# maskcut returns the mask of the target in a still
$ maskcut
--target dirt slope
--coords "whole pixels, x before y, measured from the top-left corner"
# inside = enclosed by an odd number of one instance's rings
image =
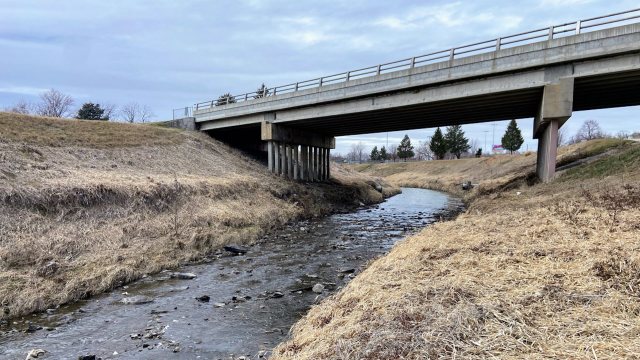
[[[528,185],[521,181],[476,194],[468,210],[454,221],[438,223],[397,245],[390,254],[376,261],[339,293],[315,307],[293,329],[291,339],[277,347],[273,359],[480,359],[563,358],[616,359],[640,357],[640,190],[640,144],[623,143],[603,158],[569,169],[551,184]],[[372,171],[379,168],[397,184],[423,180],[425,187],[433,177],[433,166],[444,166],[445,162],[434,164],[409,164],[401,171],[394,166],[376,165]],[[474,176],[476,182],[493,184],[486,172],[467,161],[450,165],[461,169],[448,180],[454,182]],[[516,171],[533,156],[504,160],[517,173],[500,175],[503,179],[516,178],[529,170]],[[590,143],[563,150],[565,156],[580,157],[603,144]],[[486,161],[473,159],[480,167]]]
[[[150,273],[200,259],[226,243],[250,243],[271,229],[298,218],[322,215],[343,206],[381,201],[383,196],[371,186],[374,180],[343,169],[334,169],[333,184],[301,185],[270,175],[263,166],[205,135],[154,126],[43,118],[0,113],[0,304],[3,308],[0,319],[40,310],[107,290]],[[389,196],[395,189],[385,186],[384,194]]]

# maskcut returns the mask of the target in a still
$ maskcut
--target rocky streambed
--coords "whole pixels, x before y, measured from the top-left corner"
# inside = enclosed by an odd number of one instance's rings
[[[229,247],[220,251],[205,263],[186,267],[175,272],[165,272],[151,276],[102,296],[20,319],[0,325],[0,358],[5,359],[175,359],[252,359],[267,358],[272,348],[286,337],[290,327],[313,305],[342,287],[362,269],[370,260],[386,253],[395,242],[439,219],[460,211],[462,202],[443,193],[427,190],[405,188],[402,193],[375,207],[364,208],[352,213],[334,215],[318,220],[300,222],[268,236],[249,248]]]

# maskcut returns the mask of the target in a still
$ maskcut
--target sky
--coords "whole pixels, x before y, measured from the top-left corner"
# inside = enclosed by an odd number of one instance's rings
[[[78,106],[88,101],[121,105],[134,101],[152,107],[156,120],[171,119],[173,109],[216,98],[226,92],[236,94],[254,91],[264,82],[270,87],[356,69],[547,26],[639,7],[637,1],[563,0],[386,1],[356,0],[343,1],[239,0],[230,1],[192,0],[0,0],[0,109],[11,106],[20,100],[37,103],[39,94],[52,87],[72,96]],[[640,130],[639,106],[595,111],[575,112],[564,128],[572,136],[586,119],[597,119],[605,131],[614,134],[620,131]],[[369,146],[390,144],[396,145],[406,133],[416,144],[432,135],[433,128],[409,131],[342,137],[337,139],[337,152],[346,153],[354,142],[361,141]],[[463,126],[467,136],[485,148],[498,143],[508,123],[496,122]],[[532,137],[533,119],[518,119],[525,138],[524,150],[537,148]]]

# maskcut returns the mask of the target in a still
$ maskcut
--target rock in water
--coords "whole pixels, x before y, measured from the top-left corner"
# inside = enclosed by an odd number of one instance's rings
[[[185,273],[177,272],[171,274],[171,278],[175,278],[183,280],[191,280],[196,278],[197,276],[196,274],[192,273]]]
[[[196,298],[199,302],[208,302],[210,301],[210,297],[207,295],[203,295]]]
[[[153,302],[153,299],[147,296],[142,295],[138,295],[136,296],[128,297],[124,298],[119,301],[121,304],[130,305],[136,305],[145,304]]]
[[[247,253],[248,251],[249,250],[245,248],[238,245],[226,245],[223,249],[234,254],[238,255],[242,255]]]
[[[27,355],[26,360],[35,359],[39,357],[41,355],[43,355],[47,352],[42,349],[32,349]]]
[[[320,294],[324,291],[325,287],[324,285],[318,283],[313,286],[312,291],[315,293]]]

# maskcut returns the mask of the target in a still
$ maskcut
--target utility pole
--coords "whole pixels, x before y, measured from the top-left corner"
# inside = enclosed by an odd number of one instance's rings
[[[493,148],[495,144],[495,128],[497,124],[493,123],[492,126],[493,126],[492,141],[492,150],[490,151],[493,151]]]
[[[484,146],[483,151],[486,155],[488,150],[487,148],[487,144],[486,143],[488,130],[484,130],[483,133],[484,131]]]

